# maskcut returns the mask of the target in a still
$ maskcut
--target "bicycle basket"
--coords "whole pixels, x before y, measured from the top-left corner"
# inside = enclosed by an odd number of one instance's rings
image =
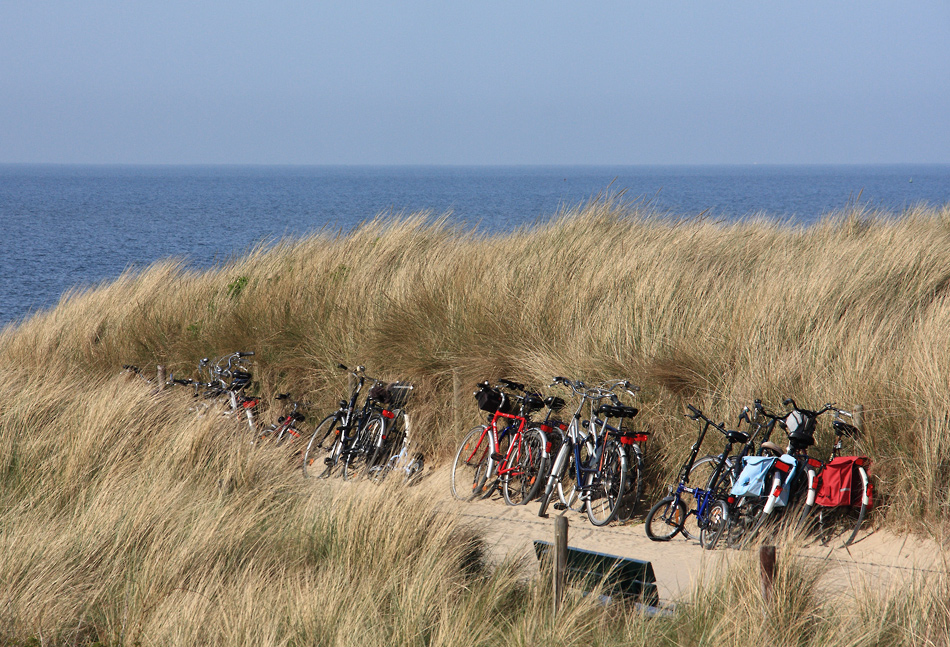
[[[395,409],[404,409],[408,400],[410,394],[413,388],[413,386],[407,382],[398,381],[388,384],[387,389],[390,395],[390,400],[388,404]]]
[[[475,395],[478,407],[482,410],[492,414],[499,410],[502,413],[510,413],[512,407],[511,403],[506,394],[496,389],[482,385],[480,385],[480,389]]]
[[[793,410],[788,416],[785,421],[788,437],[793,448],[801,449],[815,444],[814,433],[816,424],[815,417],[799,410]]]

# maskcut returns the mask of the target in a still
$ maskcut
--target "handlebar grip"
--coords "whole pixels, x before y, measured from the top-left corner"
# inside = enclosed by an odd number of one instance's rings
[[[687,408],[691,411],[693,415],[687,416],[697,421],[702,416],[702,412],[691,405],[687,403]]]
[[[239,352],[237,353],[239,357],[247,357],[254,356],[255,353],[252,351],[250,352]]]
[[[341,363],[338,363],[337,367],[340,369],[347,371],[349,370],[347,366]]]

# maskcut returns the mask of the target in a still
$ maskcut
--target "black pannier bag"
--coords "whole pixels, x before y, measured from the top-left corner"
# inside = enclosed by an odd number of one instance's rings
[[[479,385],[479,390],[475,395],[479,409],[491,413],[498,411],[502,413],[510,413],[512,407],[511,402],[505,393],[490,387],[486,384]]]
[[[799,410],[794,410],[788,416],[785,421],[788,437],[793,448],[798,448],[802,449],[811,446],[815,444],[814,436],[816,421],[814,416]]]

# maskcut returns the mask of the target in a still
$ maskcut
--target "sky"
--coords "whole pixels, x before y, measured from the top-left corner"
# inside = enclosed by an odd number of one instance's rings
[[[950,0],[751,2],[493,0],[462,2],[351,0],[333,2],[286,0],[162,0],[0,0],[0,163],[187,164],[815,164],[950,163]]]

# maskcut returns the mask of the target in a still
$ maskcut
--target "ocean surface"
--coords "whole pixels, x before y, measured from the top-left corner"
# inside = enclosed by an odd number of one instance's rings
[[[177,257],[196,267],[208,267],[263,242],[320,230],[346,231],[379,214],[406,214],[425,210],[492,234],[544,221],[562,208],[579,205],[602,194],[623,194],[623,199],[675,217],[702,217],[731,220],[759,214],[808,225],[831,211],[857,205],[894,212],[922,203],[937,207],[950,203],[950,165],[851,166],[419,167],[83,166],[0,165],[0,326],[56,304],[64,290],[112,279],[129,267],[143,267],[162,258]]]

